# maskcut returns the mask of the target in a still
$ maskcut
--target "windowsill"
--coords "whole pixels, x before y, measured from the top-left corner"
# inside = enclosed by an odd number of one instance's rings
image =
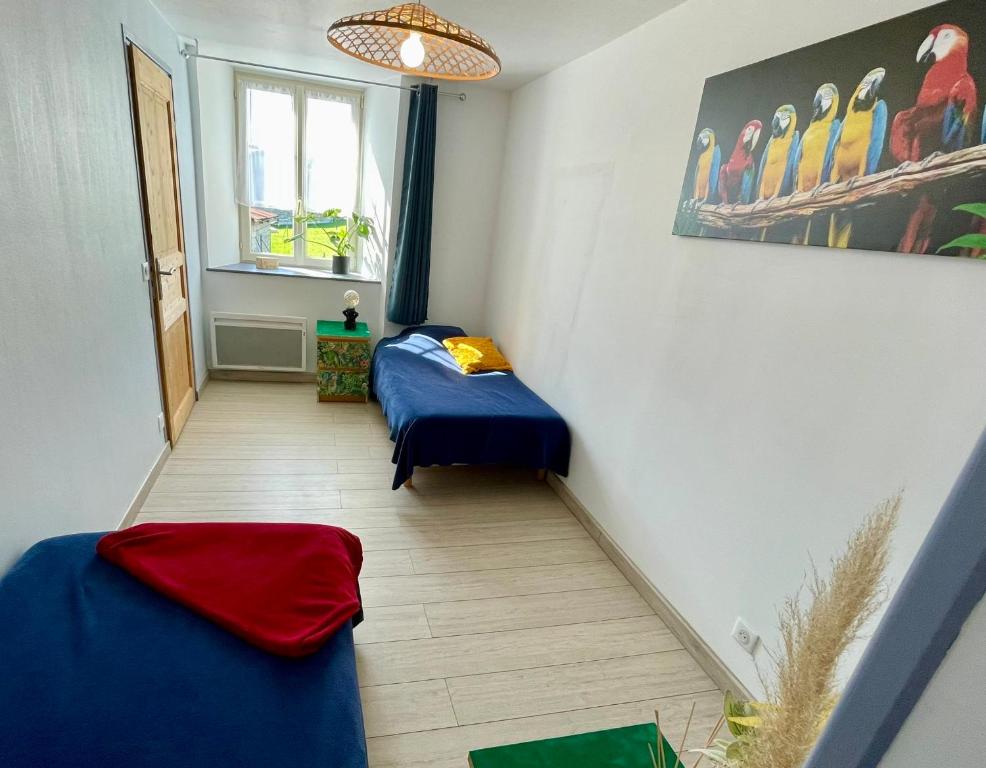
[[[253,262],[238,262],[232,264],[212,267],[208,267],[206,271],[271,276],[327,280],[376,284],[382,283],[379,279],[357,274],[337,275],[328,270],[309,267],[287,266],[280,266],[276,269],[258,269]]]

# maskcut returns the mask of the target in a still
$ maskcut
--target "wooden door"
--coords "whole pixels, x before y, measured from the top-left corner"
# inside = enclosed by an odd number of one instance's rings
[[[167,435],[173,444],[177,441],[194,405],[195,393],[185,253],[178,173],[171,77],[133,43],[128,43],[135,133],[146,233],[150,262],[157,344]]]

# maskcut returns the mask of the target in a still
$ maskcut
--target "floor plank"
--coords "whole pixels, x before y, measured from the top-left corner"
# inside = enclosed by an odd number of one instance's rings
[[[457,724],[450,697],[444,680],[428,681],[362,688],[360,692],[363,707],[364,723],[367,737],[372,737],[451,727]]]
[[[489,543],[508,543],[538,541],[552,542],[556,540],[588,537],[581,525],[573,518],[559,518],[519,522],[487,523],[464,523],[445,525],[410,523],[390,528],[367,528],[353,527],[353,532],[361,538],[364,550],[391,549],[420,549],[436,547],[450,547]]]
[[[323,491],[333,490],[378,488],[390,482],[393,473],[362,473],[356,474],[324,473],[311,474],[252,475],[248,474],[230,475],[170,474],[162,476],[155,485],[154,493],[225,492],[237,491],[242,492]]]
[[[540,542],[483,545],[417,550],[410,552],[414,573],[448,573],[525,566],[608,561],[607,556],[591,538],[558,541],[549,547]]]
[[[535,488],[493,488],[483,487],[466,490],[455,489],[443,493],[427,494],[418,493],[413,490],[401,489],[397,491],[386,490],[351,490],[342,492],[342,505],[347,508],[377,507],[382,506],[435,507],[448,505],[478,503],[533,503],[537,502],[554,503],[558,500],[552,489],[542,482]]]
[[[211,512],[265,510],[316,510],[340,508],[340,491],[335,490],[303,491],[228,491],[222,492],[204,491],[174,493],[161,491],[154,489],[148,496],[142,508],[148,512],[173,511],[202,511]]]
[[[356,644],[366,644],[430,638],[431,634],[428,621],[423,605],[401,605],[403,606],[368,607],[364,609],[365,619],[353,630]]]
[[[613,563],[607,562],[525,567],[447,574],[427,574],[361,579],[361,591],[364,604],[369,606],[426,603],[561,592],[624,585],[628,583]]]
[[[149,520],[197,520],[208,519],[231,521],[291,520],[312,522],[364,530],[368,528],[393,529],[404,527],[446,527],[454,533],[462,526],[489,525],[504,523],[525,523],[539,521],[553,521],[568,522],[570,515],[564,508],[557,505],[485,505],[479,504],[443,507],[443,514],[439,516],[424,508],[341,509],[327,507],[308,507],[289,492],[284,492],[282,501],[266,502],[263,494],[227,495],[205,500],[193,494],[171,494],[148,497],[142,513]]]
[[[489,633],[365,645],[359,647],[357,656],[359,675],[362,685],[373,685],[519,670],[533,670],[539,667],[663,652],[681,648],[680,644],[655,615],[621,620]]]
[[[413,569],[410,554],[407,550],[380,550],[376,551],[365,552],[360,577],[398,576],[413,574]]]
[[[555,713],[568,710],[632,702],[649,697],[682,693],[697,693],[716,689],[715,685],[704,673],[685,650],[620,658],[613,658],[515,671],[452,678],[447,681],[459,724],[463,725]]]
[[[442,602],[425,605],[424,609],[433,637],[449,636],[563,625],[647,616],[654,613],[632,586],[622,586],[555,593],[526,595],[462,601],[451,603]]]

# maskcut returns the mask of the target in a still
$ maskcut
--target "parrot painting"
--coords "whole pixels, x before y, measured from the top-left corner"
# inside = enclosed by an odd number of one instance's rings
[[[825,83],[817,89],[813,102],[813,112],[811,121],[801,138],[795,161],[795,175],[793,187],[795,192],[810,192],[818,188],[829,177],[837,138],[841,123],[837,116],[840,104],[838,88],[832,83]],[[808,243],[811,232],[811,219],[808,220],[803,238],[798,238],[796,242]]]
[[[711,129],[705,128],[700,131],[696,141],[697,147],[700,153],[696,162],[692,197],[695,204],[712,201],[716,193],[720,170],[721,154],[720,148],[717,144],[715,134]]]
[[[848,104],[846,114],[838,130],[827,181],[832,183],[853,182],[858,177],[874,173],[878,167],[882,154],[886,135],[887,111],[885,102],[877,97],[886,74],[885,68],[874,68],[864,77],[855,90]],[[830,218],[828,243],[830,247],[847,248],[852,230],[852,218],[850,213],[835,213]]]
[[[796,130],[797,116],[795,108],[788,104],[780,107],[776,110],[771,123],[771,137],[768,141],[761,159],[757,180],[757,199],[767,199],[792,193],[795,170],[795,162],[800,141],[800,133]]]
[[[890,142],[891,153],[897,163],[916,162],[938,153],[949,153],[968,146],[971,140],[972,118],[977,109],[977,88],[968,71],[969,36],[963,29],[951,24],[944,24],[932,30],[917,52],[917,62],[931,65],[925,77],[914,107],[898,112],[893,121]],[[924,253],[928,250],[937,208],[926,193],[920,198],[897,248],[900,252]]]
[[[737,139],[734,149],[729,159],[722,167],[719,174],[718,189],[720,202],[734,204],[752,202],[755,179],[755,164],[753,158],[753,151],[757,145],[763,126],[759,120],[752,120],[745,125]]]

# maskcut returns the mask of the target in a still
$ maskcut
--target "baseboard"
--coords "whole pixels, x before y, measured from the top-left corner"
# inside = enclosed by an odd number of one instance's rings
[[[210,372],[208,368],[197,385],[196,397],[198,398],[207,386],[210,380]]]
[[[592,515],[564,482],[550,471],[546,480],[563,502],[626,578],[636,589],[711,679],[723,690],[730,690],[740,696],[749,699],[753,698],[747,688],[725,664],[665,596],[652,583]]]
[[[165,442],[157,459],[145,478],[117,529],[128,528],[133,524],[153,486],[171,453],[171,443]]]
[[[293,372],[211,369],[208,373],[210,380],[229,381],[273,382],[290,383],[315,383],[317,374],[310,372]]]

